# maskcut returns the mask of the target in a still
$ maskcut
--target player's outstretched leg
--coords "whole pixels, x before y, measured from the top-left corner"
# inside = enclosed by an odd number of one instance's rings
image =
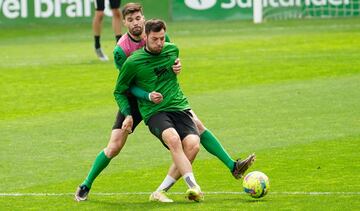
[[[184,175],[183,176],[183,177],[189,188],[186,192],[186,198],[193,201],[198,202],[203,201],[204,197],[204,195],[200,187],[196,182],[193,173],[188,173]],[[193,162],[199,150],[199,137],[197,136],[189,135],[184,139],[182,143],[184,148],[185,153],[187,157],[191,163]],[[197,137],[193,140],[191,138],[193,137]]]
[[[174,162],[169,169],[168,174],[160,185],[157,190],[152,193],[149,198],[150,201],[167,202],[173,201],[166,196],[167,191],[172,187],[181,176],[181,175]],[[185,182],[189,188],[186,193],[186,198],[196,201],[201,201],[203,198],[203,194],[199,186],[196,182],[193,173],[188,173],[183,176]],[[198,137],[194,140],[192,135],[185,137],[182,143],[183,144],[184,152],[189,161],[192,163],[196,156],[199,150],[199,143]]]
[[[240,179],[248,168],[251,166],[255,159],[255,155],[250,155],[247,159],[243,160],[239,159],[235,161],[233,160],[217,138],[210,130],[205,127],[201,121],[191,109],[191,111],[192,115],[200,134],[200,139],[201,143],[206,150],[210,153],[215,156],[221,161],[222,161],[236,179]]]
[[[246,159],[242,160],[239,159],[235,162],[234,169],[232,172],[232,174],[236,179],[240,179],[251,165],[252,165],[256,158],[256,156],[253,152],[253,154],[249,155]]]
[[[79,202],[87,200],[87,197],[90,191],[92,185],[95,180],[102,171],[107,167],[111,160],[113,158],[118,155],[126,142],[128,134],[125,130],[117,129],[112,130],[112,131],[110,140],[106,148],[99,153],[96,158],[86,178],[82,184],[78,187],[75,193],[75,200]]]
[[[79,202],[87,200],[87,197],[90,191],[92,184],[98,175],[107,167],[111,160],[111,158],[107,157],[103,149],[97,156],[88,174],[88,175],[84,181],[77,189],[75,193],[75,200]]]

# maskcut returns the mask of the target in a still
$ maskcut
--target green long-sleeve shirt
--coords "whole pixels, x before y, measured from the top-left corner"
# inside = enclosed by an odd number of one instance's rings
[[[163,100],[161,103],[157,104],[144,99],[138,99],[138,101],[140,112],[146,124],[151,116],[160,111],[178,111],[188,109],[190,108],[189,104],[179,85],[176,75],[172,70],[172,66],[179,54],[178,48],[173,43],[165,43],[165,44],[160,54],[155,55],[147,51],[143,48],[136,51],[129,57],[123,65],[118,78],[114,93],[114,95],[121,112],[125,115],[130,115],[130,107],[126,96],[126,92],[130,86],[136,86],[147,92],[156,91],[163,95]]]
[[[133,52],[141,48],[145,45],[145,40],[135,40],[131,37],[129,33],[127,33],[121,38],[115,47],[113,52],[115,67],[120,71],[122,67],[128,56]],[[138,87],[134,86],[131,86],[129,90],[130,90],[131,95],[132,94],[138,98],[140,98],[151,101],[150,97],[148,92],[146,92]],[[169,37],[168,34],[165,34],[165,42],[171,42]],[[126,48],[126,53],[125,51]]]

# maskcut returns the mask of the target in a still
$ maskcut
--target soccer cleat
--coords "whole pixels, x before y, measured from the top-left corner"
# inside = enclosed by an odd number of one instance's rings
[[[194,186],[196,187],[191,188],[186,191],[186,198],[193,201],[198,202],[203,201],[204,199],[204,195],[199,186]]]
[[[87,200],[87,197],[90,190],[87,186],[83,185],[82,185],[78,187],[75,194],[75,200],[78,201],[78,202]]]
[[[95,52],[98,58],[102,61],[108,61],[109,59],[108,58],[104,53],[101,48],[97,48],[96,47]]]
[[[234,171],[233,169],[232,174],[235,178],[235,179],[239,179],[243,177],[244,174],[251,165],[252,165],[256,158],[256,156],[254,153],[250,155],[244,160],[241,160],[239,159],[235,162],[234,167]]]
[[[149,198],[149,201],[156,201],[165,203],[169,203],[173,202],[173,200],[169,198],[167,197],[169,196],[167,196],[165,191],[156,191],[152,193]]]

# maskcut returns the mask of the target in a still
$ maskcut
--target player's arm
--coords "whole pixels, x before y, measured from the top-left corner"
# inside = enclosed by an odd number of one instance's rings
[[[116,45],[113,52],[114,60],[115,65],[118,70],[122,70],[121,69],[127,58],[126,54],[125,53],[121,47],[117,45]]]
[[[162,95],[159,93],[152,92],[150,93],[147,92],[138,87],[134,86],[131,86],[130,88],[130,92],[135,96],[138,98],[143,99],[154,102],[155,103],[160,103],[162,100]],[[126,54],[125,53],[121,47],[116,45],[113,52],[115,65],[118,70],[120,71],[127,58]]]
[[[131,86],[130,88],[130,92],[136,97],[140,99],[142,99],[146,100],[151,101],[156,104],[160,103],[163,99],[163,96],[159,93],[154,91],[150,93],[136,86]]]
[[[114,92],[114,96],[117,103],[119,107],[121,113],[125,116],[131,115],[130,106],[129,102],[126,95],[126,92],[129,88],[131,83],[135,76],[135,71],[133,65],[129,62],[125,62],[119,74],[116,84]]]
[[[129,91],[136,97],[140,99],[142,99],[146,100],[151,101],[150,97],[150,93],[149,93],[142,89],[138,87],[133,85],[134,86],[131,86]]]
[[[133,132],[132,131],[133,121],[131,114],[130,106],[126,93],[129,88],[130,84],[134,78],[135,76],[135,70],[131,62],[125,63],[127,62],[125,62],[119,74],[115,88],[114,95],[120,111],[125,117],[125,119],[122,124],[122,129],[126,130],[129,133]]]
[[[126,54],[120,46],[116,45],[113,52],[115,65],[118,70],[120,71],[127,58]],[[131,86],[130,88],[130,92],[135,96],[138,98],[147,100],[151,101],[149,93],[145,91],[140,88],[135,86]]]

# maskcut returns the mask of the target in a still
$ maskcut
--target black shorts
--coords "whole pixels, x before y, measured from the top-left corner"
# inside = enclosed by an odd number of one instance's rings
[[[94,1],[95,7],[95,9],[98,11],[104,11],[105,7],[105,0],[96,0]],[[120,8],[121,2],[121,0],[109,0],[110,4],[110,8],[112,9],[116,9]]]
[[[142,121],[142,117],[138,107],[138,105],[136,97],[132,96],[129,96],[127,97],[130,105],[131,114],[133,118],[133,124],[132,131],[133,133],[138,124]],[[122,124],[125,118],[125,116],[119,111],[118,111],[115,122],[112,129],[120,129],[122,128]]]
[[[165,147],[169,149],[164,142],[162,138],[162,135],[163,131],[169,128],[174,128],[177,132],[179,135],[181,140],[183,140],[186,136],[191,134],[198,135],[199,135],[199,133],[195,124],[192,118],[192,115],[189,110],[184,110],[184,111],[162,112],[160,112],[150,117],[150,118],[147,123],[150,131],[154,135],[160,140]]]

